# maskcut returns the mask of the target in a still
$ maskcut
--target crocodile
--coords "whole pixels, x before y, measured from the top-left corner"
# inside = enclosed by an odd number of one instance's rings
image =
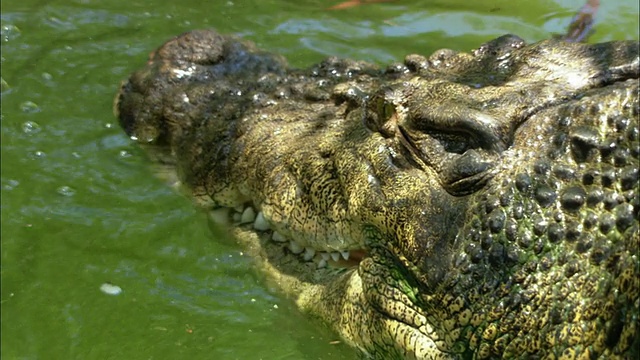
[[[496,38],[467,53],[444,49],[427,56],[412,54],[386,67],[333,56],[304,70],[289,67],[283,57],[258,49],[253,43],[209,30],[197,30],[175,37],[151,53],[147,64],[122,83],[113,107],[125,132],[142,146],[171,184],[185,191],[239,242],[269,284],[291,299],[300,310],[326,323],[366,359],[628,359],[640,357],[639,163],[640,137],[638,92],[639,42],[618,41],[596,44],[570,43],[555,39],[528,44],[514,34]]]

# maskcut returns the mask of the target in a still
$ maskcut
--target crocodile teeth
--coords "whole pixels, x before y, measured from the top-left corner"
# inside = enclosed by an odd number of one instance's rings
[[[340,253],[341,255],[344,260],[348,260],[349,258],[350,252],[348,251],[341,251]]]
[[[327,259],[326,261],[323,257],[323,259],[319,259],[321,260],[317,263],[317,268],[323,268],[327,266]]]
[[[294,241],[290,241],[289,244],[289,248],[293,254],[299,254],[301,253],[305,250],[301,245]]]
[[[233,214],[233,218],[234,222],[239,223],[241,223],[242,214],[237,212]]]
[[[340,255],[341,256],[339,252],[331,252],[330,255],[334,262],[336,262],[340,259]]]
[[[257,215],[253,226],[255,230],[265,231],[270,229],[269,223],[266,220],[264,216],[262,211],[259,211]]]
[[[309,261],[313,259],[314,255],[315,257],[316,250],[310,247],[306,247],[305,250],[304,257],[303,257],[305,261]]]
[[[242,213],[240,221],[242,223],[250,223],[255,221],[256,219],[256,215],[254,209],[250,206],[248,206]]]
[[[217,224],[224,225],[229,225],[229,219],[230,211],[231,209],[224,207],[219,207],[221,208],[214,209],[209,211],[209,218],[214,222]]]
[[[321,252],[320,254],[325,263],[330,259],[330,257],[329,253],[325,252]]]
[[[272,240],[276,242],[286,242],[287,240],[279,233],[275,231],[274,231],[272,235]]]

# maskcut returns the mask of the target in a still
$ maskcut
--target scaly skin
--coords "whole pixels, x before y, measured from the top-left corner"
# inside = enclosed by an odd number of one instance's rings
[[[382,359],[626,359],[639,357],[639,207],[638,42],[622,42],[588,45],[551,40],[527,46],[517,37],[507,35],[483,45],[471,54],[442,50],[427,58],[415,54],[383,70],[366,63],[332,58],[307,70],[289,69],[284,60],[233,38],[197,30],[171,40],[152,54],[146,67],[130,76],[116,99],[116,111],[126,132],[145,146],[157,161],[173,168],[199,204],[232,222],[231,230],[269,280],[306,312],[322,319],[367,357]],[[262,213],[270,230],[258,231],[234,214],[249,207]],[[319,252],[351,251],[349,261],[325,261]]]

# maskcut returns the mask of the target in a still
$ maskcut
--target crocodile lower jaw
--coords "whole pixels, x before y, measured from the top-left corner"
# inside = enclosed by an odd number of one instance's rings
[[[284,251],[296,256],[299,261],[309,263],[314,263],[318,269],[327,267],[334,268],[352,268],[357,266],[366,254],[365,250],[355,250],[325,251],[308,246],[305,247],[294,239],[287,238],[278,232],[273,230],[271,225],[265,218],[261,211],[256,211],[252,205],[249,205],[232,208],[226,207],[219,207],[209,211],[209,219],[216,224],[225,227],[233,226],[250,228],[259,233],[267,233],[270,244],[281,246]]]

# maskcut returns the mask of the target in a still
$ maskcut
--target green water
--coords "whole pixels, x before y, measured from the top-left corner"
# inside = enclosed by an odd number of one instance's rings
[[[149,51],[173,35],[195,28],[215,28],[247,37],[264,48],[283,53],[294,65],[303,66],[329,55],[356,57],[385,64],[411,52],[427,53],[444,46],[466,51],[493,37],[511,31],[532,42],[561,32],[582,1],[397,1],[336,11],[324,10],[341,0],[260,1],[190,1],[86,0],[66,1],[2,0],[2,12],[1,223],[1,358],[11,359],[352,359],[356,355],[344,345],[331,343],[338,338],[319,323],[300,315],[291,303],[264,285],[238,247],[210,231],[205,216],[194,209],[189,200],[171,191],[153,176],[143,153],[122,134],[112,114],[112,99],[119,82],[144,62]],[[593,40],[638,39],[638,1],[604,1]],[[120,286],[124,291],[117,297],[100,292],[100,286],[107,282]]]

